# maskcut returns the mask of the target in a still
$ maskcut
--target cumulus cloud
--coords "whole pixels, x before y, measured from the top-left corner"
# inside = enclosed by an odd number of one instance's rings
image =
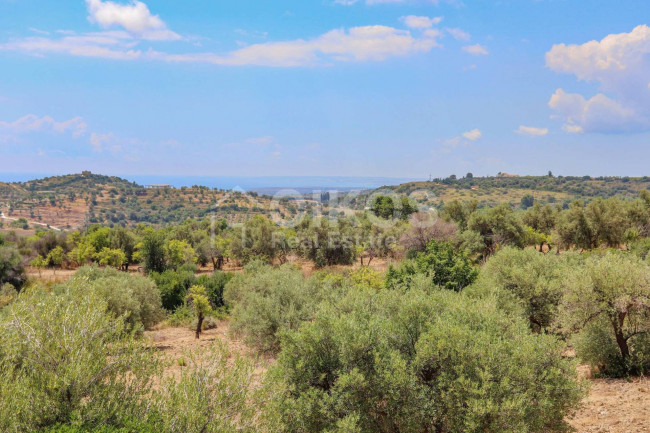
[[[549,131],[548,128],[543,128],[527,126],[521,125],[515,132],[519,134],[533,136],[543,136],[547,135]]]
[[[111,1],[91,0],[86,0],[90,21],[96,23],[105,28],[121,27],[127,31],[144,39],[155,40],[173,40],[182,39],[179,35],[168,29],[163,20],[157,15],[153,15],[146,4],[139,1],[135,0],[128,4],[119,4]]]
[[[401,19],[407,27],[415,29],[428,29],[442,22],[443,17],[435,17],[431,18],[426,16],[420,16],[410,15],[401,18]]]
[[[482,132],[478,129],[473,129],[473,130],[463,133],[462,136],[467,139],[472,141],[476,141],[482,137]]]
[[[559,88],[551,98],[549,106],[560,114],[565,122],[565,130],[572,132],[596,132],[603,133],[640,132],[650,129],[650,94],[648,87],[648,70],[650,70],[650,27],[641,24],[628,33],[611,34],[598,41],[590,41],[580,45],[574,44],[569,45],[561,44],[554,45],[546,55],[546,65],[556,72],[572,74],[579,80],[598,83],[601,92],[590,98],[577,94],[568,93]]]
[[[631,108],[625,106],[601,93],[596,95],[588,100],[580,94],[570,94],[559,88],[549,101],[549,106],[560,114],[565,121],[565,130],[569,132],[593,132],[600,133],[629,132],[646,129],[650,126],[647,118],[640,115]]]
[[[475,55],[488,55],[489,53],[487,49],[487,48],[480,44],[473,44],[475,45],[471,45],[462,47],[462,50],[470,54]]]
[[[29,114],[12,122],[0,121],[0,131],[16,135],[34,132],[48,132],[58,134],[69,133],[76,138],[86,133],[87,126],[82,117],[77,117],[64,121],[59,122],[55,120],[50,116],[46,116],[40,117],[33,114]]]

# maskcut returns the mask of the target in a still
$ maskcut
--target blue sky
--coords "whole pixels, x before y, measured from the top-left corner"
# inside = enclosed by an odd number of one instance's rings
[[[0,0],[0,173],[67,173],[87,169],[108,174],[232,176],[387,176],[421,178],[471,172],[480,176],[504,171],[525,174],[647,175],[650,152],[650,12],[647,1],[507,0],[319,0],[232,1],[186,0],[107,1],[97,0]]]

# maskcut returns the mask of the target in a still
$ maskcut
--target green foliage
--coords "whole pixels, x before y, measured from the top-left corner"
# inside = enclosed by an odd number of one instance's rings
[[[168,241],[164,248],[165,258],[168,266],[174,269],[177,269],[183,265],[196,263],[197,259],[195,251],[189,243],[183,240],[177,240],[173,239]]]
[[[130,329],[149,329],[164,318],[164,313],[162,309],[160,292],[150,279],[137,275],[132,275],[111,269],[101,269],[94,267],[85,267],[79,269],[71,279],[58,288],[61,292],[72,291],[77,294],[83,291],[96,294],[106,302],[108,311],[118,318],[122,318]]]
[[[174,433],[216,433],[229,432],[254,433],[267,430],[256,422],[256,404],[250,386],[253,380],[253,366],[251,362],[239,356],[230,357],[224,346],[215,346],[199,351],[187,354],[187,366],[181,370],[180,379],[170,377],[163,380],[159,389],[155,389],[147,419],[157,432]]]
[[[501,246],[507,245],[521,247],[525,246],[525,231],[522,222],[510,205],[504,203],[493,208],[485,209],[481,209],[471,214],[468,220],[467,225],[468,229],[478,233],[483,237],[484,247],[482,253],[484,257],[491,255]]]
[[[203,329],[203,322],[206,316],[212,312],[212,308],[208,299],[205,287],[198,285],[194,285],[189,288],[187,297],[186,299],[188,304],[191,308],[197,320],[196,331],[196,338],[198,339]]]
[[[383,195],[379,195],[375,197],[375,198],[371,206],[371,209],[374,214],[380,218],[389,219],[393,218],[395,211],[395,205],[392,197]]]
[[[258,215],[245,222],[241,229],[235,231],[231,239],[230,248],[233,256],[245,264],[255,260],[262,260],[270,262],[275,258],[279,251],[277,243],[274,240],[274,232],[279,229],[270,221],[264,217]]]
[[[10,303],[18,296],[18,292],[12,284],[8,283],[4,283],[0,288],[0,309],[1,309]]]
[[[224,306],[223,294],[224,288],[227,283],[228,283],[234,274],[216,271],[209,275],[202,275],[196,278],[196,284],[203,286],[206,288],[207,295],[211,305],[216,308]]]
[[[521,208],[525,210],[533,206],[535,201],[533,196],[529,194],[523,196],[520,203],[521,207]]]
[[[159,231],[149,231],[144,237],[138,248],[138,255],[143,264],[146,271],[149,272],[156,272],[160,273],[165,271],[167,267],[165,253],[165,241],[164,234]]]
[[[328,296],[335,296],[335,292],[330,281],[311,278],[304,278],[301,271],[288,265],[275,269],[263,265],[258,262],[253,262],[245,268],[245,272],[235,275],[227,284],[224,291],[225,304],[231,309],[231,330],[236,335],[242,335],[247,343],[263,352],[277,352],[279,348],[279,333],[291,329],[295,329],[303,322],[309,320],[313,317],[318,302]]]
[[[8,245],[0,245],[0,286],[8,283],[18,290],[20,290],[26,282],[27,280],[22,260],[22,257],[19,252],[15,247]]]
[[[95,254],[94,257],[100,265],[105,266],[110,266],[116,268],[121,268],[127,261],[126,254],[122,250],[118,249],[112,249],[105,246],[101,251]]]
[[[72,289],[62,294],[47,294],[37,290],[22,294],[7,307],[0,319],[0,332],[4,338],[0,350],[0,430],[9,432],[33,431],[58,423],[84,425],[91,427],[120,422],[124,417],[129,417],[138,408],[141,397],[149,388],[149,369],[155,364],[139,343],[133,341],[122,320],[107,314],[107,303],[98,294],[81,289]]]
[[[644,373],[650,370],[650,297],[650,266],[631,254],[609,252],[603,255],[594,254],[588,258],[583,266],[566,275],[565,280],[566,293],[560,305],[559,323],[562,330],[566,333],[584,332],[578,355],[583,354],[586,360],[593,362],[592,367],[599,369],[602,374],[619,376]],[[618,348],[618,356],[612,356],[611,344],[604,344],[607,333],[609,341],[614,341]],[[609,332],[605,333],[603,326],[609,323]]]
[[[407,197],[394,198],[386,195],[379,195],[375,197],[371,206],[371,211],[378,217],[385,219],[400,218],[398,219],[407,220],[409,216],[417,211],[417,206]]]
[[[507,311],[519,312],[523,318],[529,321],[530,328],[536,332],[546,331],[550,329],[554,323],[557,313],[558,306],[562,297],[562,283],[564,279],[564,274],[571,268],[564,266],[565,260],[553,255],[540,253],[533,249],[520,250],[508,246],[490,258],[481,270],[475,286],[470,289],[470,293],[480,296],[496,295],[501,306]]]
[[[288,431],[310,433],[339,431],[367,433],[376,432],[557,432],[569,430],[564,417],[577,408],[583,394],[574,363],[562,357],[563,346],[550,336],[530,334],[524,322],[507,317],[493,304],[487,301],[472,301],[463,295],[447,291],[439,291],[429,294],[416,290],[400,293],[393,291],[353,290],[335,305],[323,307],[313,320],[294,331],[285,333],[279,358],[273,374],[284,382],[286,389],[275,404]]]
[[[430,278],[434,285],[450,290],[459,291],[472,283],[478,274],[478,270],[473,266],[465,253],[457,250],[448,242],[438,242],[432,239],[427,245],[426,250],[417,254],[414,260],[405,260],[398,265],[389,267],[386,277],[386,287],[393,289],[402,288],[410,288],[412,279],[417,274],[423,274]]]
[[[184,303],[189,288],[195,283],[196,279],[193,270],[183,268],[176,271],[172,270],[167,270],[161,273],[150,273],[149,277],[154,281],[160,292],[163,306],[167,311],[173,311]]]

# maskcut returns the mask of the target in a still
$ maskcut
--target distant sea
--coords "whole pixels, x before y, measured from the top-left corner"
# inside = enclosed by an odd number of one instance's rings
[[[197,185],[228,190],[234,189],[257,192],[261,194],[273,194],[282,189],[291,189],[303,193],[312,192],[316,190],[326,191],[331,190],[344,191],[374,189],[388,185],[395,185],[411,181],[422,180],[415,178],[371,177],[317,176],[273,176],[251,177],[205,176],[130,175],[117,176],[137,183],[141,185],[160,184],[168,184],[178,188],[185,186]],[[54,174],[0,173],[0,181],[7,182],[21,182],[50,176]]]

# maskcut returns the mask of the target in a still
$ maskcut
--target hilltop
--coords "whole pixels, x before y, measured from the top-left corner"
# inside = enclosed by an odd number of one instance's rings
[[[271,198],[253,193],[245,194],[239,192],[227,191],[199,186],[178,188],[167,187],[149,188],[121,178],[84,172],[86,173],[50,177],[24,182],[0,183],[0,209],[7,217],[24,218],[31,222],[40,222],[66,229],[73,229],[96,223],[111,225],[135,225],[141,222],[161,226],[182,221],[188,218],[197,218],[214,215],[218,218],[225,218],[230,222],[240,222],[256,215],[271,215]],[[281,205],[280,214],[287,210]]]
[[[85,173],[49,177],[22,182],[0,183],[0,210],[6,217],[24,218],[31,222],[47,224],[67,230],[79,228],[94,223],[133,226],[141,222],[161,226],[180,222],[188,218],[200,218],[213,215],[227,219],[229,223],[242,222],[256,215],[284,218],[296,214],[300,206],[311,206],[316,204],[311,193],[301,197],[288,197],[274,202],[272,197],[251,192],[245,193],[198,186],[176,188],[165,186],[150,188],[122,178],[84,172]],[[362,209],[366,207],[374,194],[385,193],[411,196],[422,204],[438,208],[454,200],[476,200],[480,206],[493,206],[504,202],[519,206],[525,196],[543,203],[565,204],[577,199],[589,201],[595,197],[633,197],[650,186],[650,177],[633,177],[515,176],[477,177],[469,176],[458,178],[452,177],[390,186],[349,195],[342,191],[336,200],[328,192],[322,195],[323,207]]]
[[[637,197],[640,191],[650,187],[650,176],[640,177],[540,176],[522,176],[503,175],[492,177],[469,177],[457,178],[453,176],[447,178],[418,182],[410,182],[394,186],[386,186],[377,190],[403,195],[411,195],[415,193],[417,199],[427,195],[421,200],[437,207],[454,200],[477,200],[480,206],[494,206],[505,202],[518,206],[524,196],[532,196],[534,200],[544,203],[568,203],[577,199],[589,201],[596,197]],[[419,196],[416,192],[423,193]]]

